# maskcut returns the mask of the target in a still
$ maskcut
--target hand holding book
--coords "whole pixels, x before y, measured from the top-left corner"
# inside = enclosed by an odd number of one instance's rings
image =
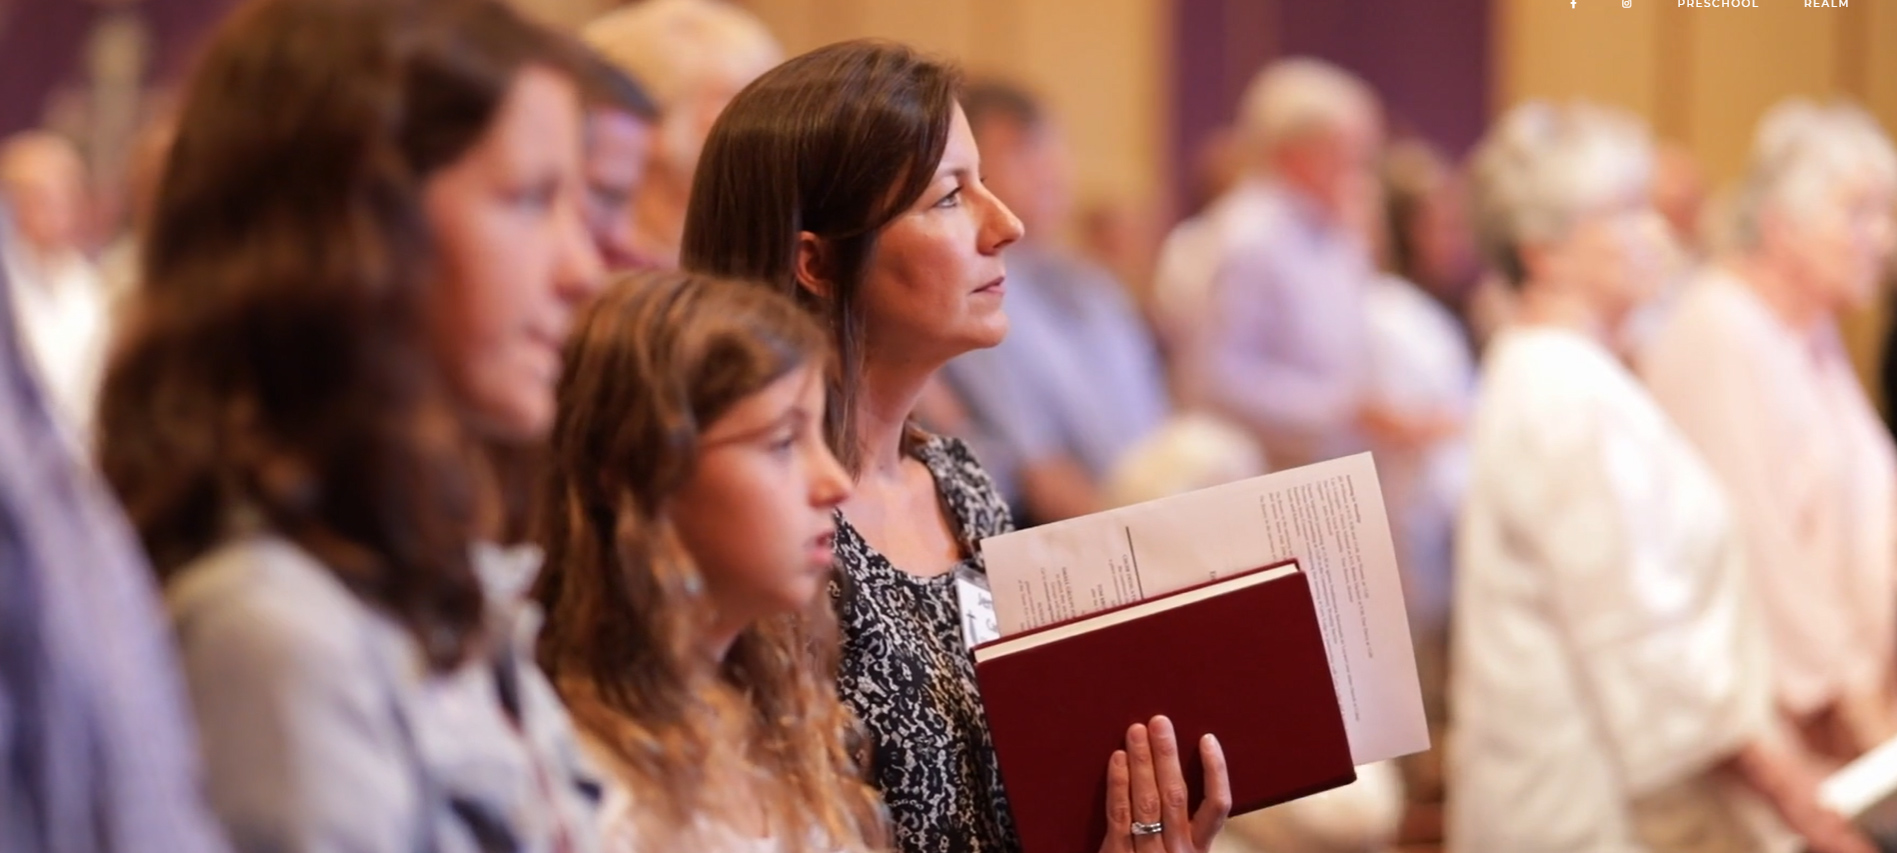
[[[1372,459],[1360,455],[987,539],[981,544],[1001,638],[972,649],[990,731],[1026,853],[1082,853],[1106,835],[1099,849],[1121,853],[1180,853],[1205,849],[1227,814],[1251,811],[1350,783],[1356,764],[1375,762],[1429,747],[1394,550]],[[1216,773],[1195,754],[1179,755],[1175,738],[1193,742],[1211,733],[1220,739]],[[1142,766],[1133,751],[1141,731],[1167,748]],[[1103,780],[1098,756],[1124,739],[1128,747]],[[1167,714],[1164,738],[1156,738],[1158,726],[1127,725]],[[1210,804],[1196,821],[1186,810],[1194,795]],[[1125,761],[1126,813],[1119,812],[1120,762]]]
[[[1211,733],[1201,738],[1198,747],[1204,771],[1204,798],[1196,811],[1189,811],[1189,795],[1175,730],[1169,719],[1159,715],[1146,724],[1135,724],[1127,730],[1125,749],[1114,752],[1108,767],[1107,834],[1100,848],[1103,853],[1206,853],[1224,824],[1233,802],[1222,749]],[[1157,823],[1159,831],[1134,834],[1135,824],[1149,828]]]
[[[1306,576],[1290,564],[1268,567],[1020,634],[975,648],[976,668],[991,733],[1025,853],[1082,853],[1090,849],[1136,853],[1183,853],[1202,850],[1228,813],[1241,813],[1348,783],[1355,772]],[[1128,771],[1124,786],[1099,770],[1099,756],[1120,743]],[[1180,737],[1199,746],[1196,754],[1179,749]],[[1197,819],[1187,812],[1194,800],[1203,801]]]

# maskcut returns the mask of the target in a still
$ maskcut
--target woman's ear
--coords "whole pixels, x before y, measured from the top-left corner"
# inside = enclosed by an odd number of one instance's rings
[[[797,254],[794,264],[794,271],[798,285],[807,292],[826,300],[831,294],[832,282],[831,274],[832,260],[828,244],[823,239],[808,231],[801,231],[798,236]]]

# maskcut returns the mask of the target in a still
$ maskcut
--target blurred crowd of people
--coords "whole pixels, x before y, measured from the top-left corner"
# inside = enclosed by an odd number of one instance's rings
[[[1739,185],[1711,194],[1691,157],[1622,111],[1589,103],[1524,102],[1503,113],[1464,162],[1392,127],[1373,87],[1326,61],[1287,57],[1260,70],[1203,166],[1203,204],[1148,247],[1125,212],[1077,212],[1061,116],[1028,88],[877,41],[846,42],[789,59],[762,23],[720,0],[644,0],[566,35],[529,23],[496,0],[250,0],[219,29],[171,114],[143,133],[127,173],[132,222],[101,236],[80,150],[53,132],[26,131],[0,145],[0,756],[0,851],[1013,850],[1013,829],[959,625],[984,536],[1370,450],[1386,495],[1435,751],[1361,772],[1356,785],[1225,822],[1218,743],[1179,745],[1165,719],[1135,726],[1107,763],[1108,851],[1319,853],[1394,849],[1407,811],[1444,800],[1446,849],[1468,851],[1873,851],[1875,842],[1818,800],[1819,780],[1897,734],[1897,448],[1845,350],[1839,320],[1880,303],[1897,241],[1897,151],[1874,117],[1849,102],[1785,101],[1762,117]],[[1158,793],[1184,788],[1179,751],[1197,749],[1208,801],[1194,812]]]

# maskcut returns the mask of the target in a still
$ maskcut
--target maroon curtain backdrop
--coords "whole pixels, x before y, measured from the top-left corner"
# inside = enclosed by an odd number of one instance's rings
[[[0,136],[39,125],[43,120],[48,96],[61,86],[77,84],[83,77],[82,47],[95,20],[120,8],[128,9],[148,22],[155,44],[147,82],[158,83],[174,80],[209,29],[237,0],[0,0],[6,14],[0,25]]]
[[[1252,75],[1274,57],[1307,54],[1332,61],[1362,76],[1381,93],[1394,128],[1420,134],[1455,156],[1462,156],[1479,136],[1488,115],[1491,0],[1175,0],[1175,32],[1173,80],[1172,172],[1175,187],[1188,187],[1192,158],[1215,129],[1231,120],[1237,101]]]

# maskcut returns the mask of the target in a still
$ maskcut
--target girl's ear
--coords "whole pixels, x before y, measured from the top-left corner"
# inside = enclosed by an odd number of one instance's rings
[[[826,300],[830,297],[833,283],[831,274],[832,260],[828,243],[811,232],[803,231],[798,234],[797,256],[795,260],[794,271],[799,286],[813,295]]]

